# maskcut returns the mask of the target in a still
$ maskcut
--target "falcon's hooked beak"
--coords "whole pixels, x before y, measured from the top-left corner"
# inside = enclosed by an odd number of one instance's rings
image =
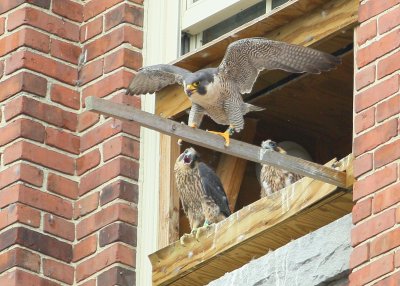
[[[185,91],[188,96],[191,96],[197,89],[193,84],[189,84],[186,86],[186,90]]]
[[[183,161],[184,164],[190,166],[188,167],[192,168],[194,164],[194,160],[195,162],[197,158],[197,154],[196,151],[192,148],[187,148],[179,157],[179,161]]]

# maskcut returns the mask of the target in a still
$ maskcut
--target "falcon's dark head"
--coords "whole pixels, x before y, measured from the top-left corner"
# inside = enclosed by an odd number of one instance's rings
[[[191,148],[187,148],[183,153],[181,153],[177,160],[177,162],[181,162],[182,164],[191,168],[193,168],[198,160],[199,159],[199,155],[198,154],[194,148],[190,147]]]
[[[184,83],[185,93],[189,96],[196,92],[200,95],[205,95],[207,92],[207,86],[214,81],[214,75],[216,74],[217,70],[216,68],[206,68],[208,69],[203,69],[191,74],[190,74],[184,78]]]
[[[269,140],[262,141],[261,148],[272,151],[278,152],[282,154],[286,154],[286,151],[282,148],[278,146],[276,142],[268,139]]]

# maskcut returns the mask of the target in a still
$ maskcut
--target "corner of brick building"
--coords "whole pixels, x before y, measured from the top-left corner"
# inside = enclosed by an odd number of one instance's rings
[[[84,98],[93,95],[140,108],[140,97],[125,96],[124,92],[136,70],[142,65],[143,21],[143,0],[90,0],[85,2],[68,0],[3,0],[0,4],[0,245],[0,285],[104,285],[135,285],[135,268],[137,219],[140,127],[134,123],[123,122],[84,111]]]
[[[399,133],[400,95],[399,91],[400,63],[400,0],[364,0],[360,1],[359,14],[360,25],[355,29],[355,87],[354,110],[354,130],[353,153],[355,158],[354,169],[356,180],[353,191],[353,197],[355,204],[352,214],[354,224],[351,235],[353,249],[350,260],[352,271],[350,275],[350,285],[398,285],[400,278],[400,183],[399,177],[400,169],[400,137]]]

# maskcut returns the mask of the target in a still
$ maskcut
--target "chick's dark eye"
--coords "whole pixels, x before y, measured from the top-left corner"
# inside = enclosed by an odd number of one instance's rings
[[[270,142],[270,146],[272,147],[276,147],[276,143],[274,142]]]

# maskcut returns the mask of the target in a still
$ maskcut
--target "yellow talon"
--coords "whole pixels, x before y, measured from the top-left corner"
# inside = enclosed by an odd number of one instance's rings
[[[224,132],[211,131],[207,131],[214,134],[216,134],[223,137],[225,141],[225,146],[227,146],[228,147],[230,143],[230,137],[233,133],[234,132],[234,128],[235,127],[231,126]]]

